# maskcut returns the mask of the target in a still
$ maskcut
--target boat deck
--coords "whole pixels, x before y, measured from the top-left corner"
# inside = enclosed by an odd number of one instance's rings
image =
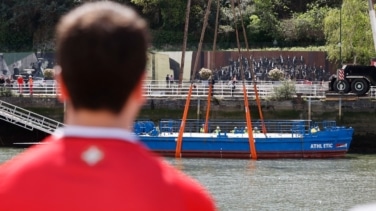
[[[230,138],[248,138],[248,134],[246,133],[218,133],[220,134],[212,133],[203,133],[185,132],[182,137],[202,138],[219,138],[223,137]],[[258,139],[261,138],[302,138],[303,136],[302,134],[298,134],[298,133],[294,134],[290,133],[265,133],[267,134],[261,133],[255,133],[254,132],[253,137]],[[178,137],[178,133],[161,132],[157,137]],[[140,135],[140,137],[154,137],[151,135],[146,134],[144,135]]]

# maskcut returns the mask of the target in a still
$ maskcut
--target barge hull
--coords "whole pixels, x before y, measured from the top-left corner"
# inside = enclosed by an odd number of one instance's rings
[[[327,158],[345,158],[347,150],[342,150],[340,151],[328,151],[306,152],[258,152],[256,156],[260,159],[296,159],[305,158],[303,159],[310,158],[314,159]],[[181,153],[181,157],[188,158],[223,158],[246,159],[252,158],[250,152],[247,153],[243,152],[223,152],[201,151],[184,151]],[[161,156],[170,157],[175,157],[175,151],[153,151]]]

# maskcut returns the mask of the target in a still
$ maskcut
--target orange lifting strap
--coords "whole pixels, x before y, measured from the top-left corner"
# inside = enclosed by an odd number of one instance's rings
[[[187,97],[182,120],[181,125],[179,131],[176,148],[175,155],[175,157],[180,158],[182,154],[181,152],[182,144],[182,140],[184,132],[186,120],[188,112],[191,97],[192,89],[194,85],[195,84],[191,83]],[[191,80],[193,80],[195,76],[197,68],[198,61],[199,55],[201,51],[202,45],[207,24],[210,11],[210,8],[212,0],[208,0],[208,5],[206,9],[201,35],[197,52],[193,69],[191,77]],[[183,46],[186,46],[186,39],[187,27],[189,23],[190,0],[187,1],[186,24],[184,34],[184,41]],[[183,69],[181,69],[179,79],[180,80],[182,73]],[[182,54],[185,55],[185,48],[183,48],[183,50]],[[184,60],[183,56],[182,58],[182,62]]]
[[[251,129],[252,128],[251,115],[249,109],[247,93],[245,84],[244,79],[244,72],[243,67],[244,66],[240,65],[242,78],[243,88],[244,101],[246,120],[248,129],[249,147],[250,145],[251,158],[253,159],[257,159],[257,155],[255,147],[253,133]],[[240,47],[240,43],[239,38],[237,25],[235,24],[235,28],[239,57],[241,56]],[[235,11],[234,0],[231,0],[232,11],[233,13],[235,23],[237,22],[237,17]]]

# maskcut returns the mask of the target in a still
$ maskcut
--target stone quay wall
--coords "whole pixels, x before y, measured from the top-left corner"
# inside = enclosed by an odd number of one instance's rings
[[[369,152],[376,153],[376,133],[374,129],[376,126],[376,102],[371,99],[357,99],[348,100],[344,99],[340,102],[337,100],[315,100],[309,101],[306,99],[296,98],[292,100],[278,101],[264,101],[261,103],[264,119],[308,119],[310,117],[313,121],[332,120],[336,120],[338,125],[353,127],[355,131],[352,147],[354,152]],[[41,97],[1,97],[0,100],[4,101],[45,116],[59,121],[63,121],[64,113],[64,104],[55,98]],[[164,118],[178,119],[182,117],[183,112],[186,101],[186,98],[151,98],[147,100],[138,118],[157,120]],[[243,98],[236,98],[222,99],[214,98],[211,100],[210,119],[245,119],[244,112],[244,102]],[[0,121],[0,146],[7,146],[9,143],[31,141],[39,141],[48,134],[36,130],[30,131],[11,124],[5,121]],[[198,99],[196,98],[191,100],[190,105],[190,112],[191,118],[197,118],[204,119],[207,106],[207,98]],[[249,100],[249,105],[253,119],[259,119],[257,105],[254,100]],[[343,104],[339,113],[339,104]],[[308,114],[309,109],[312,112]]]

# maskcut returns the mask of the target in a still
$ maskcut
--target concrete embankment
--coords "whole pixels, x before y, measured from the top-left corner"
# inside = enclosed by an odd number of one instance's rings
[[[299,99],[280,101],[262,101],[263,114],[265,119],[308,119],[310,117],[313,121],[332,120],[336,120],[338,125],[354,127],[355,132],[352,144],[350,148],[350,152],[357,153],[376,153],[376,121],[376,102],[369,99],[346,100],[342,100],[341,116],[339,113],[339,100],[314,100],[310,101]],[[178,99],[177,98],[160,98],[148,99],[139,116],[140,119],[149,119],[155,121],[162,119],[178,119],[182,118],[184,106],[186,102],[184,98]],[[64,105],[54,98],[3,97],[0,100],[10,103],[56,120],[63,121],[64,113]],[[213,98],[211,104],[210,119],[219,119],[244,120],[244,102],[243,98],[235,98],[227,99]],[[5,121],[0,121],[0,146],[8,146],[15,142],[23,142],[36,141],[40,140],[48,134],[38,131],[30,131],[11,124]],[[188,114],[189,119],[205,118],[207,103],[206,98],[191,100],[190,107]],[[259,119],[258,109],[254,100],[249,101],[252,119]],[[312,112],[308,114],[309,109]]]

